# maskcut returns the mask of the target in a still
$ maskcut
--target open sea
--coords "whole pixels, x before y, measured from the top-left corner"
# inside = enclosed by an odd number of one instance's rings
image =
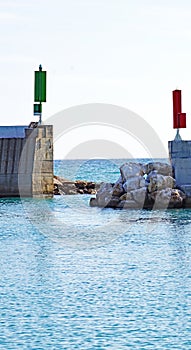
[[[191,210],[121,210],[93,208],[89,207],[89,195],[78,196],[58,196],[52,199],[18,199],[12,198],[0,199],[0,350],[15,350],[78,349],[83,350],[106,349],[111,350],[134,349],[191,350]],[[115,182],[119,176],[119,168],[126,160],[95,160],[73,160],[55,161],[55,174],[70,179],[82,179],[90,181],[104,181]]]

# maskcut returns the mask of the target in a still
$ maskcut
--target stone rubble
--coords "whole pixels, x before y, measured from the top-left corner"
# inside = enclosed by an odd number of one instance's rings
[[[83,180],[72,181],[62,178],[58,176],[54,176],[54,195],[68,195],[87,194],[92,194],[90,195],[96,194],[98,187],[99,189],[99,184],[97,184],[94,182],[83,181]]]
[[[140,209],[138,208],[153,209],[180,208],[184,207],[187,200],[185,193],[177,186],[173,175],[173,168],[168,164],[160,162],[150,162],[145,164],[129,162],[124,164],[120,168],[120,176],[116,183],[104,183],[98,184],[94,182],[83,181],[81,180],[73,181],[62,178],[58,176],[54,176],[54,195],[71,195],[84,194],[95,195],[90,200],[90,206],[95,207],[121,209]]]
[[[179,208],[183,207],[186,198],[185,193],[176,187],[175,179],[173,177],[173,168],[168,164],[160,162],[150,162],[145,164],[129,162],[122,165],[120,169],[121,176],[115,184],[107,183],[102,183],[99,188],[95,197],[90,199],[90,206],[95,207],[107,208],[132,209],[144,208],[147,209],[156,209]]]

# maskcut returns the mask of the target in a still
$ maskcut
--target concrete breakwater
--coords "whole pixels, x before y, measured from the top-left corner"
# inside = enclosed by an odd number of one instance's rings
[[[145,164],[129,162],[124,164],[120,168],[121,175],[117,182],[113,184],[111,183],[102,183],[97,193],[95,198],[91,198],[90,202],[90,206],[124,209],[136,209],[140,208],[151,209],[155,209],[178,208],[187,207],[187,201],[189,199],[181,188],[177,187],[173,169],[169,164],[158,162],[150,162]]]
[[[53,197],[53,125],[40,125],[37,123],[33,122],[28,126],[1,126],[0,129],[0,197]]]

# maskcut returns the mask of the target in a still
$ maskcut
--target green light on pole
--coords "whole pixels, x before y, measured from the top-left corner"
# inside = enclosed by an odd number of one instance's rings
[[[34,106],[34,114],[39,114],[39,122],[41,125],[42,119],[41,121],[42,107],[41,103],[44,102],[46,102],[46,71],[42,71],[42,67],[40,64],[39,69],[39,71],[35,71],[35,75],[34,92],[34,101],[36,102],[40,102],[39,106],[38,108],[36,103]]]
[[[34,109],[33,112],[34,110],[34,115],[41,115],[42,111],[42,104],[41,103],[39,104],[34,104]]]

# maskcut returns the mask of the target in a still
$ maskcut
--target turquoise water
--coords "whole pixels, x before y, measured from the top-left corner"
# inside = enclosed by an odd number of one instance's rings
[[[119,167],[126,162],[130,161],[134,161],[143,163],[148,162],[153,160],[149,159],[117,159],[91,159],[89,160],[56,160],[54,166],[54,173],[56,174],[72,180],[83,180],[99,182],[103,181],[106,182],[115,182],[120,175]],[[168,159],[155,159],[154,161],[168,162]]]
[[[92,208],[88,206],[89,196],[59,196],[51,200],[15,199],[0,199],[0,331],[0,349],[118,349],[191,349],[191,214],[189,210],[148,211],[144,210],[126,211]],[[106,167],[102,164],[97,171],[94,162],[94,179],[101,176],[100,169],[104,168],[104,176],[106,176]]]

